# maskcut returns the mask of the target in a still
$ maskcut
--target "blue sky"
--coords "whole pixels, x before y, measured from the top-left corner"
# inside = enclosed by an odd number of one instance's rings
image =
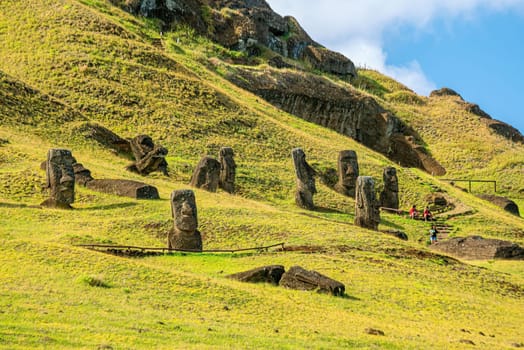
[[[420,94],[426,95],[435,88],[446,87],[454,89],[468,101],[476,103],[494,118],[509,123],[524,133],[524,109],[521,105],[524,101],[524,0],[357,0],[267,0],[273,9],[282,15],[293,15],[315,40],[329,48],[343,53],[358,65],[376,69],[402,82]]]

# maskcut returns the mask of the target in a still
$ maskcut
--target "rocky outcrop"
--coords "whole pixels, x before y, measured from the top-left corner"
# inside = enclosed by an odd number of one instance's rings
[[[463,100],[461,95],[459,94],[455,91],[449,88],[445,87],[442,88],[437,90],[432,91],[429,96],[430,96],[430,98],[446,96],[456,96]]]
[[[499,196],[491,195],[478,195],[478,197],[482,199],[490,202],[498,206],[508,212],[514,215],[519,216],[520,216],[519,208],[517,204],[513,201],[507,198]]]
[[[205,35],[226,48],[244,52],[252,56],[262,54],[262,47],[267,47],[276,54],[284,57],[307,62],[312,68],[348,79],[356,77],[357,73],[353,62],[343,55],[327,49],[312,40],[295,18],[289,16],[283,17],[272,10],[265,0],[218,0],[214,1],[198,0],[110,0],[115,4],[134,14],[152,18],[157,18],[163,21],[165,31],[177,23],[189,24],[201,35]]]
[[[403,166],[410,167],[417,167],[435,175],[445,175],[445,169],[435,160],[425,150],[419,137],[398,118],[383,108],[371,97],[363,94],[347,86],[338,85],[322,77],[302,72],[290,71],[283,71],[270,68],[263,69],[235,67],[233,72],[225,77],[237,85],[260,96],[277,107],[306,120],[334,130],[344,135],[348,136],[381,153]]]
[[[496,259],[524,259],[524,249],[516,244],[511,242],[494,239],[485,239],[479,236],[469,236],[471,237],[462,238],[458,237],[438,242],[431,245],[432,249],[465,259],[475,260]]]
[[[278,285],[282,277],[285,272],[284,266],[280,265],[271,265],[253,269],[248,271],[241,272],[227,276],[230,278],[243,282],[254,283],[270,283],[276,285]]]

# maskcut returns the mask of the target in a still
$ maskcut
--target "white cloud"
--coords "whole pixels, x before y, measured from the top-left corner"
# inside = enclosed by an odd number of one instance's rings
[[[412,27],[414,31],[426,31],[431,29],[432,22],[437,19],[443,19],[449,21],[459,18],[464,19],[472,19],[480,11],[496,11],[515,10],[524,12],[524,0],[394,0],[387,1],[381,0],[267,0],[274,10],[282,15],[291,15],[296,17],[313,39],[334,50],[341,52],[351,59],[358,65],[376,69],[400,81],[419,93],[426,94],[436,86],[425,75],[422,68],[415,58],[401,66],[387,65],[387,55],[384,51],[383,38],[385,33],[398,30],[402,26]]]

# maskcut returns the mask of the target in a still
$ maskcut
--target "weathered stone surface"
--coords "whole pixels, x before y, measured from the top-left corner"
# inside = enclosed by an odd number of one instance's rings
[[[448,200],[447,200],[445,195],[437,193],[433,193],[431,194],[430,194],[425,197],[425,201],[429,204],[433,204],[437,206],[444,207],[448,206]]]
[[[73,168],[73,163],[74,159],[70,151],[65,149],[50,149],[48,152],[46,167],[46,184],[50,191],[50,198],[41,203],[42,206],[57,208],[71,208],[70,205],[74,202],[75,192],[74,194],[75,176]]]
[[[235,191],[236,164],[234,160],[234,152],[232,148],[228,147],[224,147],[220,149],[219,156],[220,167],[219,184],[220,188],[229,193],[233,194]]]
[[[334,296],[343,296],[345,292],[345,287],[342,283],[325,276],[315,271],[310,271],[298,266],[293,266],[286,272],[285,272],[280,281],[280,286],[292,289],[311,291],[312,290],[316,290],[321,293],[328,293]]]
[[[356,196],[355,201],[355,225],[373,230],[377,230],[380,222],[380,207],[375,194],[375,181],[370,177],[364,176],[360,176],[357,180]]]
[[[164,175],[168,175],[167,168],[168,165],[165,158],[169,150],[161,146],[155,145],[151,137],[147,135],[139,135],[130,140],[130,147],[136,161],[135,163],[127,167],[127,170],[138,173],[142,175],[147,175],[155,171],[161,171]]]
[[[305,209],[313,210],[315,207],[313,201],[313,196],[316,192],[315,179],[316,172],[306,161],[306,156],[304,152],[301,148],[296,148],[292,150],[292,156],[294,164],[296,179],[296,185],[297,187],[295,195],[295,201],[298,206]]]
[[[380,192],[380,202],[382,207],[395,209],[399,209],[399,189],[397,173],[396,168],[392,167],[386,167],[383,172],[384,189]]]
[[[516,244],[511,242],[494,239],[485,239],[479,236],[472,236],[464,238],[459,237],[437,242],[431,245],[431,249],[452,255],[460,258],[474,260],[501,259],[516,259],[520,260],[524,259],[524,249]]]
[[[197,214],[197,210],[194,192],[191,190],[178,190],[171,193],[171,205],[172,215],[174,219],[174,229],[169,233],[168,242],[168,249],[175,249],[193,251],[202,251],[202,240],[200,232],[197,229],[198,225]]]
[[[82,186],[86,186],[87,183],[93,180],[93,178],[91,175],[91,171],[83,166],[81,163],[77,163],[75,159],[74,161],[73,168],[75,176],[75,183]]]
[[[192,176],[190,184],[194,187],[203,189],[212,192],[216,192],[219,184],[221,164],[215,159],[209,156],[205,156],[200,160],[195,169]]]
[[[357,155],[355,151],[350,150],[340,151],[338,158],[338,181],[335,186],[335,190],[340,193],[355,198],[355,190],[357,179],[359,175],[359,169]]]
[[[107,179],[94,179],[86,183],[86,187],[95,191],[138,199],[160,199],[157,188],[153,186],[141,182],[129,180]]]
[[[277,107],[306,120],[331,129],[350,137],[363,144],[387,156],[404,167],[417,167],[435,175],[443,175],[446,171],[435,159],[430,156],[422,145],[423,141],[416,133],[398,118],[380,106],[372,97],[363,94],[348,86],[342,86],[320,76],[307,73],[288,70],[279,70],[271,68],[260,69],[244,67],[236,67],[225,77],[235,84],[263,98],[270,103]]]
[[[508,212],[515,215],[520,216],[519,208],[517,204],[513,201],[507,198],[499,196],[491,195],[479,195],[478,197],[485,200],[490,202],[498,206]]]
[[[234,274],[228,276],[229,278],[238,280],[243,282],[256,283],[271,283],[275,285],[278,285],[282,277],[285,272],[284,266],[280,265],[272,265],[256,268],[251,270],[238,273]]]
[[[315,69],[332,74],[348,77],[350,79],[355,78],[357,75],[356,69],[352,61],[341,54],[321,47],[317,47],[310,45],[306,47],[304,54],[304,59],[312,65]]]

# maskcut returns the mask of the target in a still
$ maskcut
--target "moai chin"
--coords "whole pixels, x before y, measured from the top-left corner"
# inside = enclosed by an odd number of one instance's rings
[[[171,206],[172,216],[174,220],[174,227],[170,233],[168,239],[168,249],[175,249],[193,251],[202,251],[202,240],[200,232],[197,229],[198,225],[197,214],[197,210],[194,192],[191,190],[177,190],[172,192],[171,197]]]
[[[380,222],[380,217],[379,204],[376,199],[375,190],[375,184],[372,177],[364,176],[359,176],[357,180],[355,203],[355,225],[368,229],[377,230]]]
[[[220,167],[219,184],[220,188],[229,193],[233,194],[235,191],[236,164],[234,160],[234,152],[232,148],[228,147],[224,147],[220,149],[219,156]]]
[[[297,187],[295,197],[296,204],[300,207],[305,209],[312,210],[315,208],[313,201],[313,195],[317,192],[316,189],[314,176],[316,175],[316,171],[306,162],[306,156],[304,152],[301,148],[296,148],[292,150],[292,157],[293,159],[296,177],[296,185]]]
[[[355,151],[349,150],[344,150],[339,153],[338,160],[338,182],[335,186],[335,190],[340,193],[347,196],[355,198],[355,190],[357,179],[359,175],[359,169],[357,155]]]
[[[194,187],[204,189],[210,192],[216,192],[219,183],[220,169],[220,163],[215,159],[211,157],[205,156],[199,162],[193,173],[190,184]]]
[[[56,208],[71,209],[71,205],[74,201],[75,176],[73,167],[74,159],[70,151],[65,149],[50,149],[48,152],[46,164],[46,184],[50,191],[50,198],[44,201],[41,205],[43,206]]]
[[[387,167],[384,169],[383,176],[384,188],[380,195],[380,202],[382,207],[397,209],[399,208],[399,196],[398,194],[399,190],[399,186],[398,181],[397,172],[396,168],[392,167]]]

